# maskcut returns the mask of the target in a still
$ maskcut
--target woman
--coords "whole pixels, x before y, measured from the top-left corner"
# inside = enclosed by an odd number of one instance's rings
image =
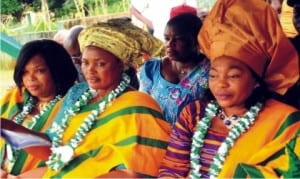
[[[163,110],[165,116],[169,123],[174,124],[182,107],[194,100],[202,97],[204,92],[207,87],[207,80],[208,76],[209,62],[199,51],[197,39],[197,35],[202,25],[201,21],[197,16],[190,14],[181,14],[168,21],[165,30],[165,45],[167,56],[163,59],[153,59],[148,61],[142,66],[139,77],[140,79],[140,90],[150,94],[160,105]]]
[[[201,47],[211,61],[209,84],[209,88],[212,95],[208,101],[196,101],[188,105],[183,109],[171,134],[170,142],[159,173],[159,177],[223,178],[277,178],[281,177],[288,178],[299,178],[299,173],[296,168],[299,168],[300,144],[300,111],[283,103],[269,98],[270,94],[267,90],[283,93],[296,81],[299,75],[298,67],[299,65],[296,53],[289,41],[284,35],[275,13],[267,4],[262,1],[251,0],[246,2],[242,0],[219,0],[208,16],[200,32],[199,39]],[[286,57],[284,62],[281,57]]]
[[[17,86],[18,87],[8,91],[1,99],[0,104],[1,117],[9,119],[15,122],[35,131],[45,131],[51,123],[51,120],[48,120],[50,114],[54,109],[54,105],[65,95],[67,91],[74,83],[76,79],[76,70],[70,57],[63,47],[54,41],[45,39],[43,40],[36,40],[26,43],[20,51],[14,71],[14,80]],[[16,150],[2,140],[1,147],[1,175],[3,178],[7,174],[17,175],[31,169],[38,167],[41,161],[28,154],[22,150]]]
[[[170,126],[164,119],[158,104],[151,97],[144,93],[135,91],[129,86],[130,82],[130,77],[123,72],[131,65],[142,55],[138,51],[141,47],[138,41],[119,29],[115,28],[114,24],[106,23],[101,23],[96,26],[87,28],[82,31],[79,36],[79,42],[82,53],[82,69],[86,82],[80,83],[71,88],[63,100],[62,104],[54,122],[47,132],[47,136],[50,138],[52,143],[51,152],[41,157],[48,159],[47,164],[47,170],[43,177],[47,178],[51,177],[58,178],[71,177],[82,178],[92,178],[104,175],[108,177],[118,174],[124,177],[124,169],[131,175],[148,177],[157,175],[159,166],[169,139],[169,134]],[[2,120],[2,126],[8,127]],[[27,173],[26,177],[30,177],[30,173]]]

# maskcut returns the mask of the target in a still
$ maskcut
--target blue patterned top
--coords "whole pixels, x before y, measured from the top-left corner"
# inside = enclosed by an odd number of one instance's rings
[[[178,115],[184,106],[193,101],[197,99],[201,99],[205,91],[208,87],[208,82],[209,68],[210,64],[208,59],[205,58],[203,61],[188,74],[183,78],[181,82],[177,84],[171,83],[163,78],[160,72],[162,61],[158,59],[152,59],[148,61],[142,66],[139,74],[140,86],[139,90],[147,93],[151,95],[159,104],[163,111],[164,115],[168,122],[174,125]]]
[[[71,87],[66,94],[63,99],[61,107],[57,113],[55,118],[52,124],[56,123],[58,124],[62,123],[62,120],[64,116],[66,111],[70,109],[69,108],[73,106],[74,104],[84,92],[88,90],[89,86],[88,86],[87,82],[80,82],[82,83],[78,83]],[[51,140],[57,135],[56,132],[50,132],[52,131],[56,131],[51,129],[56,127],[52,125],[47,129],[47,130],[45,133]]]

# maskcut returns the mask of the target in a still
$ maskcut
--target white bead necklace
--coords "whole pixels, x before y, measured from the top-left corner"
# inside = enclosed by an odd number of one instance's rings
[[[76,115],[80,110],[81,107],[87,105],[88,101],[98,92],[94,89],[90,89],[86,92],[84,92],[71,108],[65,112],[65,115],[60,124],[54,122],[53,127],[57,135],[53,139],[51,148],[52,152],[46,164],[48,164],[51,169],[56,171],[62,169],[66,165],[73,159],[74,155],[74,151],[77,147],[82,141],[86,135],[91,129],[98,115],[100,115],[111,102],[128,87],[130,82],[130,78],[127,74],[123,73],[122,80],[118,86],[107,95],[103,97],[99,103],[99,107],[91,111],[87,118],[86,117],[73,137],[64,145],[61,144],[63,135],[65,129],[68,125],[71,117]]]
[[[35,105],[34,106],[34,101],[33,97],[30,96],[29,99],[24,106],[21,113],[20,113],[15,117],[13,121],[18,124],[20,124],[24,121],[25,117],[26,116],[31,112]],[[32,122],[30,126],[28,126],[29,129],[33,129],[32,128],[41,117],[44,113],[46,113],[53,108],[53,107],[61,98],[60,94],[59,96],[58,94],[54,99],[50,101],[42,111],[39,112],[41,113],[34,115],[33,119],[32,117]]]
[[[43,115],[49,112],[53,107],[61,98],[60,94],[59,96],[58,94],[54,99],[50,101],[42,111],[41,110],[39,114],[34,115],[29,124],[27,127],[28,129],[32,129],[35,125],[40,119]],[[13,119],[14,122],[21,125],[27,115],[31,112],[35,105],[34,106],[35,101],[33,97],[31,95],[28,100],[23,107],[21,112]],[[16,158],[18,155],[19,150],[13,149],[10,145],[6,145],[7,157],[7,158],[10,163],[14,163],[16,160]]]
[[[234,145],[235,140],[243,133],[247,131],[254,122],[262,106],[261,102],[256,104],[257,105],[252,106],[246,114],[242,117],[240,119],[232,128],[225,139],[221,144],[210,166],[209,173],[210,178],[217,178],[222,167],[224,163],[226,157],[229,153],[230,148]],[[211,102],[206,106],[205,111],[205,116],[197,123],[196,130],[193,136],[192,143],[190,158],[191,169],[190,170],[190,176],[192,179],[197,178],[201,178],[200,168],[201,168],[200,160],[201,150],[204,144],[204,139],[209,127],[210,127],[212,118],[216,116],[219,107],[215,102]]]

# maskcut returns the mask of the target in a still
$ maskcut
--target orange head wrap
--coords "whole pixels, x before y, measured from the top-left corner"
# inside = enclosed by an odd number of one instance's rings
[[[299,65],[297,53],[293,46],[283,32],[277,16],[272,7],[263,1],[251,0],[218,0],[215,5],[206,18],[204,22],[198,37],[201,49],[212,61],[221,56],[228,56],[243,62],[258,74],[267,84],[270,90],[276,91],[281,94],[285,93],[287,89],[295,83],[299,77]]]

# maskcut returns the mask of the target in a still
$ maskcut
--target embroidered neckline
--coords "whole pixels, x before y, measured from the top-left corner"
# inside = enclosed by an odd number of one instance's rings
[[[214,157],[209,169],[209,174],[210,178],[217,178],[219,174],[224,163],[226,157],[229,153],[230,148],[234,145],[234,143],[239,137],[242,134],[248,130],[254,122],[259,112],[262,107],[262,103],[258,103],[253,106],[246,112],[244,116],[240,118],[240,120],[232,127],[224,141],[222,142],[215,156]],[[204,144],[204,140],[207,132],[211,124],[212,118],[216,116],[218,111],[219,107],[215,101],[208,103],[205,109],[205,116],[197,123],[195,132],[192,139],[192,144],[190,158],[190,163],[191,167],[190,172],[190,178],[201,178],[200,168],[201,168],[200,160],[201,150]]]
[[[98,105],[98,108],[92,110],[90,114],[85,118],[83,122],[78,129],[73,137],[64,145],[62,145],[62,139],[64,131],[67,127],[70,121],[71,117],[76,115],[80,111],[81,107],[87,105],[89,100],[93,98],[97,92],[96,90],[90,88],[80,96],[80,98],[76,101],[74,105],[69,108],[66,112],[61,122],[59,123],[54,122],[52,128],[51,126],[50,132],[55,132],[56,136],[53,139],[51,148],[52,152],[47,162],[46,163],[51,169],[56,171],[62,169],[67,163],[73,159],[74,155],[74,151],[83,140],[84,138],[91,129],[96,119],[115,98],[119,95],[124,92],[129,85],[130,81],[130,77],[127,74],[123,73],[122,80],[118,86],[107,95],[102,98]]]

